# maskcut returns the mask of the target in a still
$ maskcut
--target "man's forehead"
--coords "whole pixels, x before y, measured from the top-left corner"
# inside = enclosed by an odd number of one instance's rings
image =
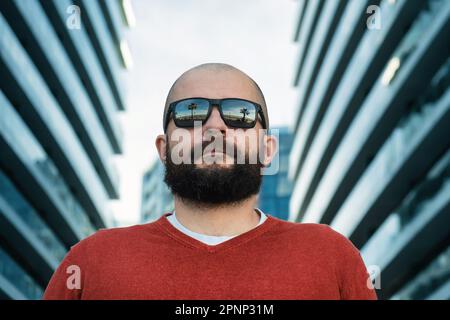
[[[256,89],[251,79],[244,73],[236,69],[229,69],[225,70],[221,69],[198,69],[194,70],[191,70],[183,74],[174,84],[170,93],[169,102],[189,97],[223,98],[230,97],[236,97],[245,98],[251,100],[259,99]]]

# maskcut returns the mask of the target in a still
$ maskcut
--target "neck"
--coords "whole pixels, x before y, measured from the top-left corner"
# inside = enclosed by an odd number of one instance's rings
[[[178,197],[174,197],[174,205],[178,221],[184,226],[190,230],[202,234],[214,236],[232,236],[244,233],[252,229],[257,226],[260,220],[260,216],[254,208],[256,204],[257,196],[255,195],[247,199],[237,205],[224,206],[218,207],[210,207],[206,208],[202,206],[196,206],[195,204],[184,201]]]

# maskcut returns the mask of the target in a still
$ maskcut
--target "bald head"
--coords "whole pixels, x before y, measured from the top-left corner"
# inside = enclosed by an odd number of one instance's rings
[[[182,74],[174,83],[170,89],[166,99],[163,123],[166,123],[167,110],[171,102],[192,97],[201,97],[218,99],[229,98],[240,98],[245,99],[259,103],[262,107],[264,115],[266,119],[266,128],[269,127],[268,113],[264,96],[261,90],[255,81],[242,71],[228,64],[216,63],[205,63],[190,69]]]

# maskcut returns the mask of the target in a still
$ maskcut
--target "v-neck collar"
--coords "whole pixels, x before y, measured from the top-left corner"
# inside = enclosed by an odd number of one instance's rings
[[[225,250],[225,249],[237,246],[257,237],[270,229],[280,221],[266,213],[267,219],[263,223],[248,231],[216,245],[209,245],[187,235],[180,231],[169,222],[167,218],[171,213],[165,213],[157,220],[155,222],[162,230],[172,238],[183,243],[183,244],[212,253]]]

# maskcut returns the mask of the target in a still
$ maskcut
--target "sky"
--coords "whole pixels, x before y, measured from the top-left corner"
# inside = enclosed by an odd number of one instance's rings
[[[210,62],[218,62],[231,64],[249,75],[259,84],[266,98],[271,127],[291,125],[296,106],[296,91],[292,84],[297,63],[297,44],[293,41],[298,15],[298,1],[291,0],[133,0],[132,4],[136,20],[135,27],[125,32],[133,58],[133,66],[127,75],[126,96],[127,109],[120,117],[124,133],[124,154],[114,159],[120,173],[120,200],[112,201],[111,208],[119,225],[129,225],[139,223],[140,213],[140,200],[143,174],[157,158],[155,143],[156,136],[162,133],[162,119],[165,100],[172,83],[185,71],[199,64]]]

